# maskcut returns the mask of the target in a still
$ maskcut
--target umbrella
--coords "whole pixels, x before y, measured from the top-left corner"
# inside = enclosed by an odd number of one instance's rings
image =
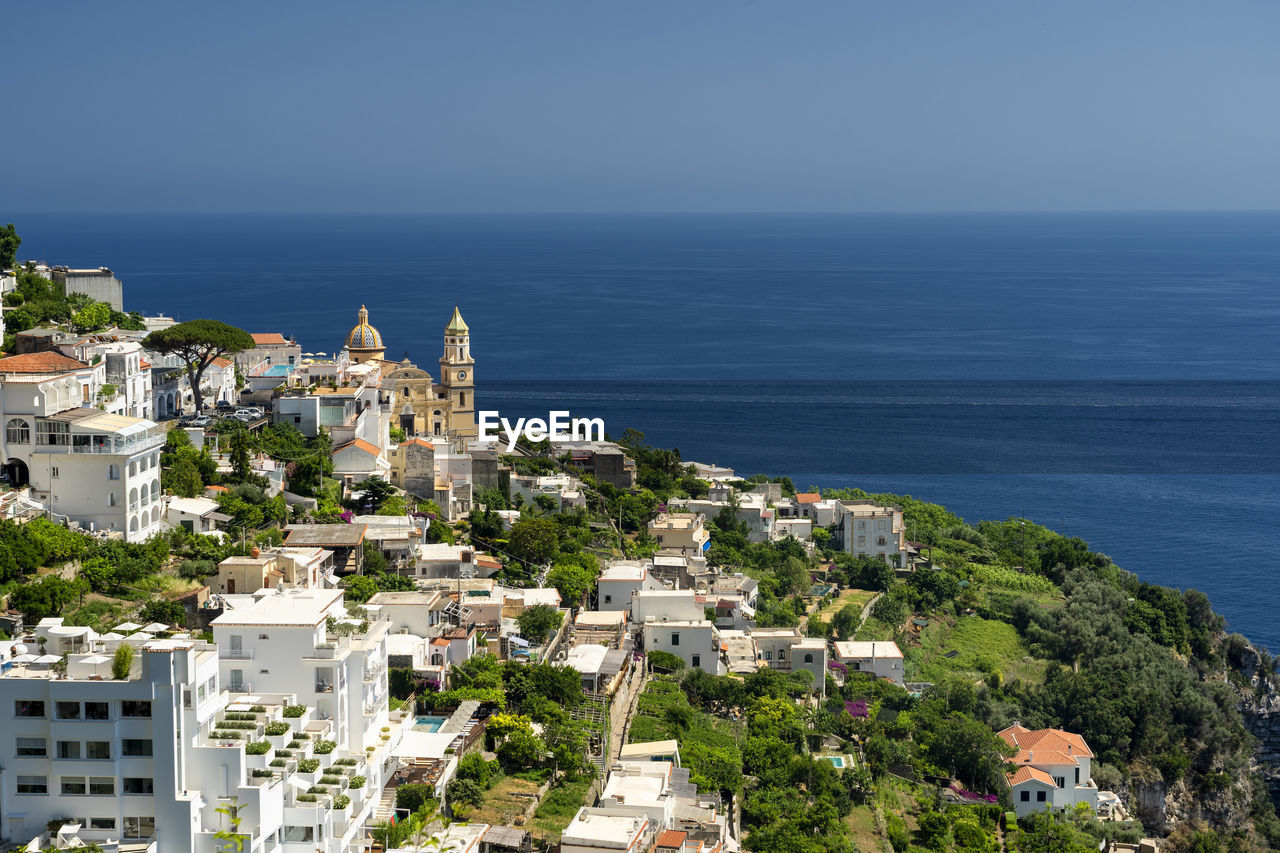
[[[123,634],[129,634],[137,631],[143,627],[142,625],[130,622],[125,622],[115,626],[114,630]]]
[[[154,634],[166,632],[170,630],[170,626],[158,622],[154,622],[140,629],[144,632]]]
[[[39,656],[35,661],[35,663],[42,664],[51,664],[59,662],[62,656],[50,654]]]
[[[103,641],[118,641],[124,639],[124,635],[113,631],[100,636],[99,639]]]
[[[34,662],[37,658],[36,656],[28,653],[24,653],[17,656],[12,659],[12,663],[17,664],[22,664]]]

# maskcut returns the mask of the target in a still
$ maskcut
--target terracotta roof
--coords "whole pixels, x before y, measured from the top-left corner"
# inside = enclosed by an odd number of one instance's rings
[[[205,491],[218,492],[228,492],[231,490],[229,488],[224,486],[218,485],[210,485],[205,488]]]
[[[0,371],[15,373],[61,373],[88,368],[86,364],[56,351],[47,351],[11,356],[0,360]]]
[[[1008,784],[1012,787],[1031,781],[1037,781],[1051,786],[1055,786],[1054,780],[1044,771],[1034,767],[1026,766],[1022,766],[1014,773],[1007,775]]]
[[[1080,756],[1095,757],[1083,738],[1077,734],[1058,729],[1029,730],[1016,724],[997,733],[1006,743],[1019,749],[1018,753],[1011,761],[1016,764],[1035,764],[1042,765],[1065,764],[1077,764]]]
[[[795,497],[796,502],[802,505],[816,503],[821,500],[821,495],[817,492],[812,493],[797,493]]]
[[[657,837],[656,846],[659,848],[670,848],[681,849],[688,834],[689,833],[683,831],[671,830],[665,830]]]
[[[434,450],[434,445],[430,442],[424,439],[415,437],[407,440],[401,444],[401,448],[407,445],[417,445],[429,448]]]
[[[213,360],[212,364],[221,368],[225,368],[232,365],[232,361],[224,357],[218,357]]]
[[[500,568],[502,565],[500,561],[492,557],[484,555],[478,555],[475,559],[475,564],[479,566],[483,566],[487,568]]]
[[[289,342],[279,333],[250,333],[256,346],[287,345]]]
[[[334,449],[333,453],[335,454],[349,447],[353,446],[371,455],[378,456],[379,452],[378,448],[370,443],[362,439],[357,438]]]

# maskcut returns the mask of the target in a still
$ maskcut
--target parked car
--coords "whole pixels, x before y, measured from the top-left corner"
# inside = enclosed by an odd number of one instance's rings
[[[221,413],[229,412],[235,410],[236,406],[231,402],[224,400],[218,400],[216,404],[216,410]]]
[[[202,414],[192,418],[189,422],[189,425],[193,427],[203,428],[208,426],[212,423],[212,419],[206,415]]]
[[[255,410],[245,409],[237,409],[234,413],[228,416],[229,417],[247,423],[257,420],[262,417],[261,413]]]

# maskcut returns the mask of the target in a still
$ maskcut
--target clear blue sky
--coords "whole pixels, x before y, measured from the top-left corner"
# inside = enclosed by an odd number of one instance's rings
[[[1271,0],[1214,3],[1159,0],[1039,2],[713,2],[554,2],[174,2],[70,3],[6,0],[3,10],[7,130],[0,142],[0,218],[10,211],[728,211],[1280,208],[1280,109],[1280,5]]]

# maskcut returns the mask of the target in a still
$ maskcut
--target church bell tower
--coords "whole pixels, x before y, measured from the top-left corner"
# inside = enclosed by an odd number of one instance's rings
[[[441,374],[441,384],[446,388],[450,407],[448,429],[459,436],[472,437],[477,435],[475,418],[473,360],[470,353],[469,330],[456,305],[451,319],[444,331],[444,354],[440,360]]]

